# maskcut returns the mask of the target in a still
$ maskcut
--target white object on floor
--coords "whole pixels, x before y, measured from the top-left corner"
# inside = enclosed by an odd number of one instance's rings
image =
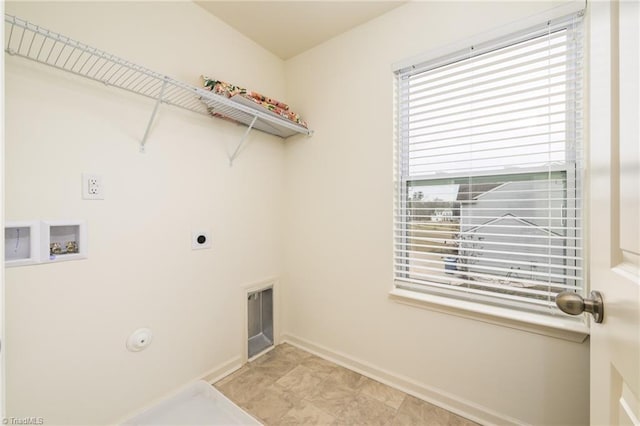
[[[262,425],[258,421],[249,415],[227,398],[210,384],[204,381],[198,381],[172,397],[167,399],[124,422],[121,426],[148,425],[174,425],[178,426],[199,425]]]

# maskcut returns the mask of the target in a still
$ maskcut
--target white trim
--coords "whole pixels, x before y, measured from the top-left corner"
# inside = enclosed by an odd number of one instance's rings
[[[440,389],[424,385],[408,377],[402,376],[380,368],[367,362],[290,334],[286,333],[282,337],[283,341],[370,378],[445,409],[468,419],[484,425],[526,425],[527,423],[504,414],[446,392]]]
[[[230,360],[225,363],[219,365],[210,370],[206,374],[201,375],[200,380],[203,380],[213,385],[213,384],[236,371],[241,368],[244,364],[241,356],[236,356]]]
[[[403,69],[448,55],[467,48],[471,45],[475,45],[498,39],[538,25],[543,22],[567,16],[585,9],[588,6],[586,0],[572,0],[568,2],[545,11],[502,26],[493,30],[478,34],[478,35],[455,42],[437,49],[433,49],[425,53],[392,64],[392,71],[397,72]]]
[[[390,298],[396,302],[419,308],[432,310],[438,312],[515,329],[532,333],[580,343],[586,340],[590,333],[590,328],[586,322],[570,318],[556,317],[529,312],[525,312],[507,308],[447,297],[395,288],[389,292]]]
[[[509,176],[513,175],[530,174],[554,172],[566,172],[567,168],[566,164],[551,164],[547,166],[517,167],[513,167],[491,170],[479,170],[473,172],[474,177]],[[410,178],[405,178],[405,181],[446,180],[464,178],[468,178],[469,174],[466,172],[457,172],[436,172],[429,174],[414,175]]]

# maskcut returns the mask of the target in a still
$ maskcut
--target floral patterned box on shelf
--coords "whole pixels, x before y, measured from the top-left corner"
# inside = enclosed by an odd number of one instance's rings
[[[201,81],[204,88],[222,96],[229,98],[241,104],[251,107],[260,107],[275,116],[289,120],[306,128],[308,127],[306,122],[296,113],[290,110],[290,106],[285,103],[253,91],[218,80],[212,79],[201,75]],[[229,119],[222,114],[210,110],[211,114],[217,117]]]

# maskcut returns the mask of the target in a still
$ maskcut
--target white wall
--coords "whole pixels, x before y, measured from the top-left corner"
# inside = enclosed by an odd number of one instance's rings
[[[393,281],[392,247],[393,153],[393,81],[392,64],[550,8],[549,2],[415,2],[404,6],[287,61],[287,99],[305,114],[316,133],[309,141],[286,145],[286,203],[283,336],[398,384],[413,384],[410,390],[484,421],[538,424],[588,424],[588,342],[582,344],[399,304],[387,297]]]
[[[283,141],[255,131],[233,167],[229,167],[225,150],[234,148],[245,128],[164,106],[151,133],[145,155],[137,150],[154,102],[21,59],[6,55],[5,83],[6,101],[6,220],[81,219],[88,221],[89,259],[6,270],[6,310],[7,416],[43,416],[47,424],[103,424],[112,422],[188,382],[241,356],[244,321],[242,286],[281,273],[282,259]],[[100,2],[36,3],[6,3],[6,12],[195,85],[201,72],[278,97],[284,97],[284,63],[191,2]],[[82,201],[80,197],[81,172],[101,173],[106,191],[105,201]],[[125,341],[130,332],[143,325],[151,328],[155,335],[152,345],[140,354],[126,351]],[[213,249],[196,251],[190,249],[191,228],[210,228],[213,236]]]

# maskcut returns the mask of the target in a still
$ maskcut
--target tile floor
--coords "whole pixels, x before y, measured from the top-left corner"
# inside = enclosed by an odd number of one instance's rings
[[[475,423],[428,403],[285,343],[280,345],[213,385],[243,409],[266,425],[440,425],[471,426]]]

